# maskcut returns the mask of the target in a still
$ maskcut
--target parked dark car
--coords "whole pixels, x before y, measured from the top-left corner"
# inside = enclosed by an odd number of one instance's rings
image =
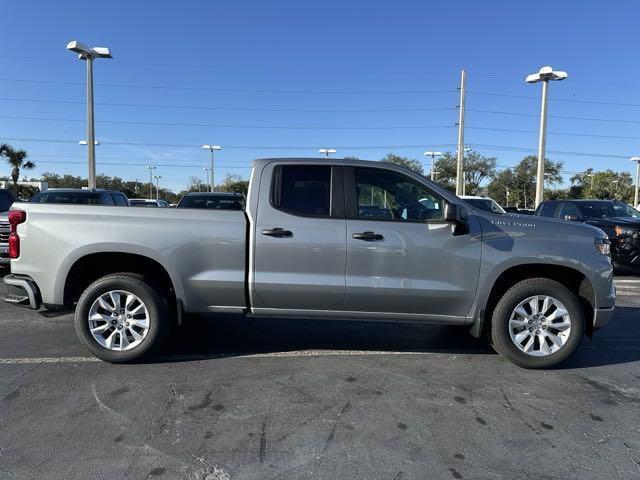
[[[117,191],[105,190],[71,189],[51,189],[37,194],[31,199],[31,203],[78,204],[91,205],[130,206],[129,199],[122,193]]]
[[[613,262],[620,265],[640,266],[640,212],[623,202],[611,200],[559,200],[542,202],[536,210],[536,215],[564,220],[583,222],[601,228],[607,235],[611,242],[611,253]]]
[[[222,210],[243,210],[245,207],[245,199],[243,195],[239,193],[227,192],[188,192],[178,203],[177,208],[217,209]]]

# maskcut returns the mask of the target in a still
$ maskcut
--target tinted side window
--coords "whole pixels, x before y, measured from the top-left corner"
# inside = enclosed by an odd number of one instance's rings
[[[113,199],[115,203],[115,205],[120,206],[128,206],[128,204],[125,197],[123,195],[117,194],[112,194]]]
[[[386,170],[374,168],[355,168],[357,211],[358,218],[404,221],[442,221],[444,205],[443,199],[418,182],[403,174]]]
[[[275,178],[273,202],[277,208],[299,215],[328,217],[330,214],[331,166],[317,166],[293,165],[277,167]]]
[[[554,217],[554,213],[556,208],[556,204],[552,203],[543,203],[541,207],[539,215],[545,217]]]
[[[100,204],[105,205],[114,205],[114,201],[109,193],[102,193],[100,199]]]

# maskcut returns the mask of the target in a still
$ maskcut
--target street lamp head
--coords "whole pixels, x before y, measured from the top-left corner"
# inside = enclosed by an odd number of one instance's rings
[[[155,166],[150,165],[146,166],[146,168],[151,170],[156,169],[156,166]]]
[[[78,142],[80,146],[81,145],[86,145],[89,143],[85,140],[82,140]],[[96,140],[95,142],[94,140],[94,145],[100,145],[100,142]]]
[[[328,148],[321,148],[320,150],[319,148],[319,153],[324,153],[324,154],[328,153],[333,154],[331,153],[336,153],[336,150],[331,148],[327,149]]]
[[[443,154],[442,152],[438,152],[426,151],[423,155],[425,156],[429,156],[433,157],[438,156],[442,156]]]
[[[536,83],[542,81],[560,81],[566,79],[568,76],[567,72],[563,71],[554,71],[551,67],[547,66],[541,68],[538,72],[527,76],[525,80],[528,83]]]
[[[636,156],[633,157],[629,160],[633,162],[639,162],[640,164],[640,157]]]
[[[218,145],[212,145],[206,144],[201,146],[203,147],[201,148],[206,149],[211,151],[215,151],[222,150],[222,147]]]
[[[77,41],[72,41],[67,44],[66,48],[71,51],[78,53],[80,59],[85,59],[89,57],[94,58],[113,58],[108,48],[106,47],[95,47],[91,48]]]

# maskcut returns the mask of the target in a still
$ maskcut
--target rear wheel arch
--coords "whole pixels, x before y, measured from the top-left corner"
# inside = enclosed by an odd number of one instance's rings
[[[166,268],[157,261],[149,257],[139,254],[119,252],[102,252],[88,254],[77,259],[68,271],[64,282],[63,301],[65,308],[72,308],[86,288],[96,280],[110,274],[123,272],[141,276],[156,287],[160,289],[167,299],[172,307],[176,305],[176,285]]]

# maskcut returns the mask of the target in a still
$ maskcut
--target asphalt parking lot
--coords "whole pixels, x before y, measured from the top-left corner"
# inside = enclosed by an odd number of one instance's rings
[[[172,337],[172,345],[162,357],[145,364],[116,366],[94,360],[76,339],[70,314],[48,318],[24,309],[0,303],[0,479],[298,479],[322,478],[399,480],[444,478],[640,479],[640,277],[617,278],[619,301],[613,324],[583,342],[580,352],[561,368],[548,371],[526,371],[509,364],[458,328],[370,323],[279,320],[191,320]]]

